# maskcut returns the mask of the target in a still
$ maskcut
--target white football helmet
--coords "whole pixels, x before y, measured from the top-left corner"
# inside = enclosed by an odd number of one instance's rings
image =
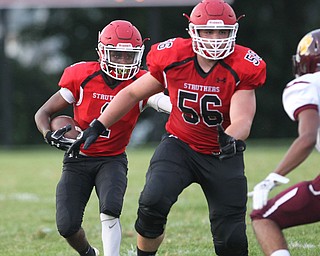
[[[99,60],[102,71],[106,73],[109,76],[117,80],[129,80],[139,72],[144,49],[143,41],[139,30],[129,22],[124,20],[116,20],[107,25],[98,35],[98,47],[97,51],[99,56]]]
[[[215,60],[224,59],[234,51],[234,49],[238,27],[236,15],[230,5],[222,0],[204,0],[196,5],[191,12],[189,19],[189,33],[192,39],[193,51],[198,54],[207,59]],[[224,30],[229,31],[229,37],[222,39],[213,39],[200,37],[199,30]]]

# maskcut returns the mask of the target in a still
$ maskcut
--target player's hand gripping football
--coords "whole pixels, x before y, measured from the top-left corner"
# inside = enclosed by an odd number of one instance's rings
[[[289,179],[276,173],[270,173],[266,178],[255,186],[252,192],[249,192],[248,195],[253,197],[253,209],[260,209],[264,207],[267,203],[268,199],[268,195],[271,190],[276,186],[281,184],[285,184],[289,182]]]
[[[221,160],[230,158],[234,156],[237,152],[241,152],[245,151],[246,147],[246,146],[245,142],[241,140],[237,140],[231,136],[225,133],[223,127],[219,124],[217,125],[218,135],[218,140],[220,149],[220,153],[219,158]]]
[[[80,134],[77,139],[70,147],[67,152],[70,155],[77,157],[79,154],[81,144],[85,143],[84,144],[83,148],[85,149],[89,148],[90,145],[96,141],[98,137],[106,131],[105,127],[101,122],[96,119],[94,119],[90,124],[88,128],[82,132]]]
[[[71,130],[71,125],[67,125],[53,132],[54,131],[49,131],[45,134],[44,138],[46,143],[59,149],[65,151],[69,149],[69,148],[75,141],[76,140],[64,137],[64,134]]]

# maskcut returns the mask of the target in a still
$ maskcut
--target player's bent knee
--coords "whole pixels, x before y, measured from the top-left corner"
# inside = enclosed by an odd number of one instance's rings
[[[101,213],[111,216],[115,218],[119,218],[121,214],[121,209],[116,211],[114,210],[107,209],[101,210],[100,208],[100,213]]]
[[[57,223],[57,228],[59,233],[62,237],[67,238],[71,236],[76,233],[80,229],[81,225],[80,224],[78,225],[67,224]]]
[[[118,218],[120,217],[123,205],[122,201],[120,201],[116,198],[112,198],[110,195],[105,201],[100,202],[100,213],[104,213],[111,216]]]
[[[58,231],[61,236],[65,238],[67,238],[71,236],[76,233],[79,229],[73,228],[64,228],[58,227]]]
[[[161,214],[146,209],[140,208],[138,211],[138,217],[135,223],[135,228],[138,233],[142,236],[147,238],[154,239],[158,237],[163,234],[165,228],[166,222],[167,221],[166,216],[162,216]]]
[[[214,241],[215,249],[217,255],[232,256],[244,256],[248,255],[248,243],[245,231],[246,230],[245,225],[244,223],[239,223],[236,225],[232,227],[234,228],[226,231],[228,232],[223,232],[224,236]]]

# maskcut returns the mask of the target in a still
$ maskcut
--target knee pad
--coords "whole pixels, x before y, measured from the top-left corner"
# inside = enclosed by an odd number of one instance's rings
[[[115,199],[111,199],[109,197],[106,201],[100,200],[100,205],[99,207],[100,213],[104,213],[104,214],[112,216],[116,218],[118,218],[120,217],[123,205],[122,201],[119,198],[117,202]]]
[[[78,225],[74,225],[66,223],[62,224],[63,223],[57,223],[57,228],[59,233],[62,237],[67,238],[71,236],[77,232],[80,228],[82,226]]]
[[[102,211],[101,210],[100,208],[100,212],[106,215],[111,216],[115,218],[120,218],[121,212],[121,210],[116,212],[114,211],[113,211],[106,209]]]
[[[138,217],[135,223],[135,228],[138,233],[142,236],[148,238],[154,239],[158,237],[163,234],[167,220],[166,216],[164,216],[157,212],[152,210],[149,208],[139,208],[138,213]]]
[[[217,231],[216,229],[217,234],[214,238],[214,242],[215,250],[217,255],[230,256],[247,256],[248,254],[248,243],[246,235],[246,228],[245,223],[238,223],[234,225],[232,225],[228,224],[222,227],[220,227],[224,230]]]

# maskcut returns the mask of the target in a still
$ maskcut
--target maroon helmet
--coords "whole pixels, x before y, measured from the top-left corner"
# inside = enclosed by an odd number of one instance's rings
[[[320,70],[320,29],[318,29],[310,32],[305,35],[300,41],[298,45],[296,55],[293,55],[293,72],[295,76],[300,76],[309,73],[313,73]]]

